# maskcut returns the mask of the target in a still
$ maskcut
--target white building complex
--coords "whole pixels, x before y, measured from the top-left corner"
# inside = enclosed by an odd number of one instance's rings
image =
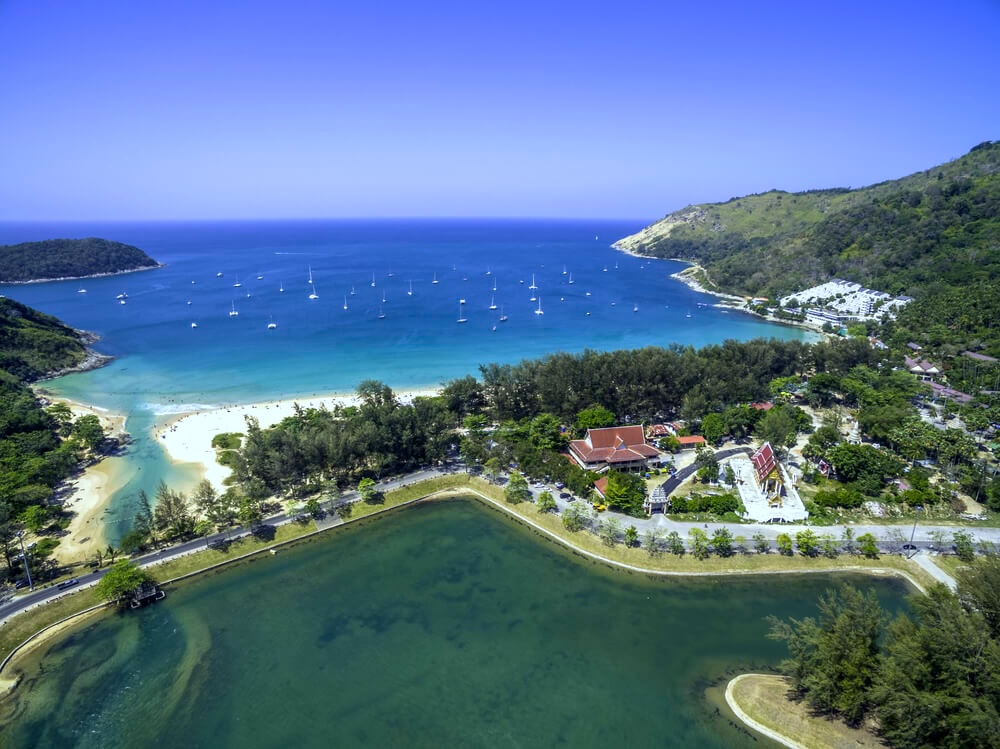
[[[857,283],[839,279],[834,279],[823,284],[780,298],[781,307],[802,309],[808,319],[819,324],[826,322],[837,324],[852,320],[872,320],[880,318],[885,312],[894,317],[897,310],[913,299],[904,296],[894,297],[885,292],[866,288]]]

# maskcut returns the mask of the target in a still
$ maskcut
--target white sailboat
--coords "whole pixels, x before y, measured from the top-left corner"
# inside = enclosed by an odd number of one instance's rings
[[[636,304],[634,304],[633,311],[633,313],[637,313],[638,311],[638,305]]]
[[[533,272],[532,277],[532,281],[530,287],[529,285],[529,289],[534,290],[538,288],[536,285],[535,280],[535,275]]]
[[[378,317],[378,319],[385,319],[385,315],[383,310],[381,306],[380,307]]]
[[[308,297],[308,299],[313,300],[318,299],[319,297],[315,289],[315,285],[311,284],[312,291],[311,292]]]
[[[505,315],[502,305],[501,307],[501,313],[499,319],[500,322],[505,322],[508,320],[508,316]]]
[[[83,294],[87,293],[87,291],[86,289],[81,287],[81,288],[78,289],[77,293],[81,293]]]
[[[467,318],[465,318],[464,313],[464,308],[465,300],[460,298],[460,305],[459,316],[457,320],[458,323],[463,323],[467,322]]]
[[[569,275],[568,284],[573,286],[574,282],[571,272]]]
[[[308,269],[308,282],[311,286],[313,283],[313,277],[311,267],[309,264]]]
[[[494,292],[494,294],[496,293],[497,289],[496,278],[494,278],[494,283],[492,291]]]
[[[344,303],[343,308],[346,312],[348,310],[348,306],[347,297],[345,294],[344,299]]]
[[[191,328],[195,330],[198,326],[197,322],[192,322],[191,324]]]
[[[353,284],[350,293],[351,297],[352,296],[356,295],[355,286],[354,288]]]
[[[223,277],[223,273],[218,271],[216,275],[218,279],[219,278]]]
[[[409,283],[408,297],[413,295],[412,280]]]
[[[567,275],[567,268],[565,264],[562,273],[562,275]]]
[[[271,330],[277,328],[277,324],[273,321],[273,316],[272,316],[270,321],[267,326],[267,329]]]
[[[438,284],[439,282],[437,278],[436,277],[436,272],[434,272],[433,279],[431,283],[434,284]]]
[[[284,293],[285,290],[283,286],[283,282],[282,281],[279,285],[279,291],[280,293]]]
[[[373,272],[372,275],[371,287],[375,287],[376,286],[376,282],[375,275]]]
[[[533,293],[529,300],[530,302],[534,302],[537,300],[537,296]]]
[[[236,278],[236,279],[233,285],[234,289],[242,286],[241,281],[240,283],[238,275],[237,273]]]
[[[538,300],[538,306],[536,310],[534,311],[536,315],[543,315],[544,313],[542,309],[540,297]]]
[[[497,309],[497,305],[495,303],[495,294],[491,299],[491,303],[489,307],[490,310],[495,310]]]
[[[233,300],[231,311],[229,312],[229,316],[231,317],[235,317],[239,315],[239,313],[236,309],[235,307],[235,303]]]
[[[383,290],[382,297],[382,304],[386,303],[387,301],[385,290]]]

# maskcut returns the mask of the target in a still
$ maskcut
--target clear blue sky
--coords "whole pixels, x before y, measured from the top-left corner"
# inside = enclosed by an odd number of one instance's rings
[[[684,205],[766,190],[863,185],[911,173],[959,156],[981,141],[1000,139],[1000,4],[997,0],[789,2],[547,2],[279,1],[228,3],[146,0],[0,0],[0,220],[424,216],[525,216],[657,218]]]

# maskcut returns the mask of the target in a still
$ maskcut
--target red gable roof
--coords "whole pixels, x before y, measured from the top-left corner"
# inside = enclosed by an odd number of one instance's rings
[[[766,442],[755,452],[751,458],[755,471],[756,476],[758,481],[762,481],[776,466],[776,458],[769,442]]]
[[[612,463],[625,463],[639,461],[659,455],[658,450],[646,442],[642,426],[625,426],[596,429],[588,429],[586,439],[570,441],[569,450],[584,464],[601,462]]]
[[[692,435],[690,436],[680,436],[676,438],[681,446],[687,445],[700,445],[707,444],[706,440],[703,436],[697,435]]]
[[[603,476],[596,480],[594,484],[596,490],[603,499],[606,495],[606,491],[608,482],[608,476]]]

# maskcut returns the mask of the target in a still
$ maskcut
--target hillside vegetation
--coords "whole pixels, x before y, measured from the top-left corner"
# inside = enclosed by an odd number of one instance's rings
[[[791,193],[775,191],[732,199],[724,203],[689,206],[616,243],[617,247],[645,255],[693,260],[704,266],[720,290],[752,296],[780,296],[839,276],[893,294],[927,298],[960,286],[988,282],[1000,277],[1000,142],[984,142],[957,160],[903,178],[855,190],[836,189]]]
[[[32,565],[38,581],[49,571],[45,557],[59,541],[61,511],[51,503],[57,486],[104,442],[104,433],[96,416],[85,416],[75,419],[66,406],[52,406],[45,410],[27,384],[48,374],[83,364],[89,356],[78,332],[51,317],[10,299],[0,297],[0,553],[6,561],[8,578],[23,575],[23,566],[17,555],[16,533],[26,530],[34,533],[38,545]]]
[[[57,239],[0,246],[0,282],[12,283],[103,275],[158,267],[158,263],[141,250],[133,246],[100,238]]]
[[[76,366],[83,362],[88,354],[78,332],[54,318],[8,298],[0,298],[0,368],[22,382],[36,380],[48,373]]]

